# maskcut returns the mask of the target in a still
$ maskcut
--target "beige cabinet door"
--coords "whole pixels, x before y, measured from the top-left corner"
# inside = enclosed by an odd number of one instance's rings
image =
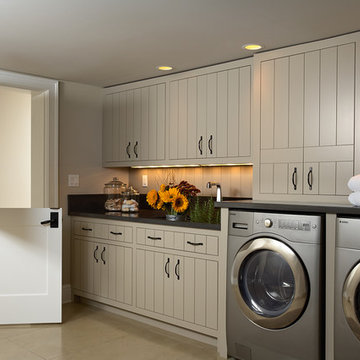
[[[218,297],[218,285],[217,281],[218,277],[218,262],[209,260],[184,257],[184,266],[183,270],[184,284],[184,320],[202,326],[217,329]]]
[[[81,241],[81,290],[90,293],[94,294],[94,270],[95,264],[99,263],[99,255],[100,253],[99,246],[93,242],[85,240]]]
[[[213,71],[206,74],[170,81],[170,136],[172,140],[170,144],[170,159],[176,160],[185,159],[196,159],[213,158],[224,159],[250,156],[251,152],[251,65],[217,72]]]
[[[276,56],[280,51],[274,51],[274,58],[269,54],[257,56],[264,59],[257,67],[260,77],[259,100],[260,112],[260,141],[259,192],[266,194],[298,194],[335,196],[334,195],[347,195],[346,182],[353,174],[351,165],[354,160],[355,86],[355,41],[349,42],[343,39],[337,43],[334,38],[332,46],[319,47],[305,52],[303,47],[298,53],[292,48],[282,50],[280,55]],[[297,178],[299,184],[292,183]]]

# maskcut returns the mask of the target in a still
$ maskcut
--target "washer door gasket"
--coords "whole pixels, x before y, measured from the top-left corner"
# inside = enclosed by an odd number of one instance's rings
[[[234,260],[231,272],[231,283],[238,303],[242,311],[247,318],[256,324],[264,328],[271,329],[281,329],[291,325],[300,317],[306,306],[309,294],[309,286],[306,271],[301,261],[295,252],[288,246],[281,241],[271,238],[262,237],[247,242],[237,253]],[[268,281],[271,277],[275,277],[276,283]],[[253,273],[255,277],[248,277],[249,272]],[[268,258],[271,262],[264,264]],[[265,297],[268,299],[267,305]]]
[[[356,337],[360,340],[360,323],[359,319],[360,315],[360,263],[358,263],[350,272],[345,281],[343,288],[342,300],[344,313],[348,324]]]

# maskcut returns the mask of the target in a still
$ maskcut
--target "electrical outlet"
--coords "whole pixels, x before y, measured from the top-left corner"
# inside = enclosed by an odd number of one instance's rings
[[[71,187],[79,187],[79,175],[77,174],[69,174],[68,177],[68,186]]]
[[[147,187],[148,185],[148,175],[142,175],[142,185],[143,187]]]

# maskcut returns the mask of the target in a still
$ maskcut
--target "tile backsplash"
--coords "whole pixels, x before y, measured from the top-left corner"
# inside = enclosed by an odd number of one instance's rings
[[[167,184],[172,181],[176,183],[185,180],[194,185],[201,190],[200,195],[207,196],[216,196],[216,189],[206,189],[206,182],[217,182],[221,184],[223,196],[230,197],[252,197],[252,184],[253,170],[252,166],[239,165],[241,166],[209,167],[201,167],[167,168],[145,169],[130,169],[129,176],[129,183],[142,193],[146,193],[152,189],[158,189],[162,183]],[[142,187],[142,175],[148,175],[148,187]]]

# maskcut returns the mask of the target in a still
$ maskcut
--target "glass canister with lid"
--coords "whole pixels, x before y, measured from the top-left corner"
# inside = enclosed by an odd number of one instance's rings
[[[121,211],[122,207],[123,197],[123,195],[127,188],[126,184],[121,181],[116,177],[114,177],[113,180],[105,184],[104,189],[104,193],[106,194],[105,209],[108,211]]]
[[[129,186],[123,194],[122,212],[131,212],[131,213],[140,211],[139,210],[139,200],[140,196],[138,191],[136,190],[131,186]]]

